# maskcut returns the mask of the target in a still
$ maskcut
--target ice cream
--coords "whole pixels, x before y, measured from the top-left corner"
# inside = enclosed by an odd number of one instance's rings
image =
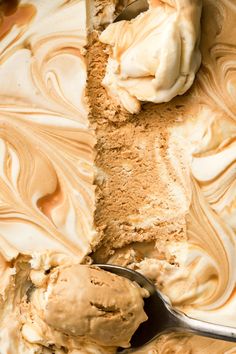
[[[93,340],[90,330],[83,336],[72,336],[73,330],[83,334],[79,321],[86,320],[86,313],[78,319],[76,311],[69,319],[64,330],[55,310],[58,288],[57,280],[63,278],[61,270],[70,269],[98,261],[124,265],[143,273],[156,284],[177,308],[196,318],[235,326],[235,209],[235,86],[236,8],[232,0],[203,0],[200,32],[193,31],[196,44],[201,33],[202,65],[190,90],[164,104],[144,103],[139,114],[132,115],[113,99],[102,84],[108,61],[107,45],[98,40],[105,24],[111,22],[112,9],[119,13],[123,5],[107,0],[96,0],[91,8],[82,1],[54,1],[28,0],[10,7],[1,5],[0,78],[0,277],[0,354],[66,354],[114,354],[121,342],[112,346],[101,344],[99,337]],[[146,354],[166,354],[171,351],[176,354],[227,354],[236,352],[235,344],[192,336],[169,333],[136,352]],[[155,3],[148,16],[159,10],[165,16],[178,13],[177,2]],[[69,296],[78,295],[78,277],[75,275]],[[118,338],[128,344],[128,330],[135,330],[134,323],[126,327],[127,337]],[[190,78],[198,50],[190,57]],[[92,288],[88,278],[84,277],[84,292]],[[136,317],[140,322],[144,317],[141,308]],[[123,299],[118,296],[116,302],[121,308]],[[190,9],[200,10],[192,0]],[[66,305],[61,315],[67,320]],[[125,286],[117,283],[119,290]],[[68,295],[62,297],[63,304]]]
[[[66,1],[62,0],[50,1],[7,1],[0,1],[0,193],[0,270],[1,274],[0,297],[0,350],[2,354],[41,353],[51,353],[50,344],[48,348],[27,342],[22,336],[19,303],[29,284],[29,262],[18,262],[18,257],[35,254],[32,267],[42,266],[45,270],[56,265],[83,261],[92,248],[92,244],[97,242],[93,216],[95,207],[94,164],[94,146],[96,141],[94,130],[89,124],[88,115],[88,104],[85,93],[87,76],[85,47],[87,42],[86,23],[86,7],[84,1]],[[23,263],[26,270],[21,269]]]
[[[36,267],[35,260],[28,256],[11,254],[15,257],[13,267],[7,266],[1,258],[1,302],[0,313],[1,327],[0,332],[1,352],[14,354],[21,353],[74,353],[105,353],[114,354],[118,345],[128,347],[132,335],[141,322],[145,321],[147,317],[143,309],[143,298],[148,296],[147,291],[141,288],[136,284],[126,279],[87,265],[75,264],[57,266],[47,270],[40,266]]]
[[[86,7],[84,1],[68,2],[61,0],[50,2],[22,0],[19,5],[7,11],[5,7],[1,8],[0,53],[0,98],[0,147],[1,151],[0,166],[1,199],[0,233],[7,242],[21,252],[30,254],[35,251],[51,250],[82,258],[91,250],[91,244],[97,234],[93,224],[93,216],[95,205],[95,189],[93,185],[94,170],[93,166],[95,137],[94,132],[88,121],[88,105],[85,98],[86,78],[85,46],[87,41],[86,36]]]
[[[47,345],[51,342],[57,345],[62,345],[57,338],[58,336],[63,342],[63,336],[72,337],[74,342],[71,349],[66,341],[62,344],[69,350],[75,349],[81,346],[81,343],[88,342],[96,343],[105,347],[128,347],[131,337],[140,324],[148,318],[143,309],[143,296],[147,295],[145,290],[141,288],[127,279],[102,270],[98,268],[93,268],[86,265],[74,265],[66,267],[60,267],[53,269],[49,275],[40,282],[36,281],[36,288],[30,297],[29,314],[25,315],[27,319],[22,329],[23,336],[27,341]],[[44,332],[40,324],[43,320],[44,326],[48,326],[50,329]],[[34,283],[35,273],[31,279]]]
[[[99,91],[98,98],[93,107],[100,124],[98,130],[100,143],[97,161],[101,172],[97,182],[99,186],[99,208],[96,213],[96,221],[103,235],[100,247],[94,256],[96,260],[117,263],[140,271],[154,281],[170,299],[173,305],[191,316],[216,323],[235,326],[235,208],[235,67],[234,63],[236,46],[234,24],[236,17],[236,8],[232,1],[215,1],[205,0],[203,4],[200,48],[202,56],[202,64],[191,90],[165,104],[145,104],[138,115],[133,116],[122,110],[104,89],[98,89],[106,73],[106,64],[95,63],[90,75],[94,80],[96,70],[101,72],[96,84],[90,85],[94,95]],[[223,354],[236,352],[235,344],[197,337],[169,334],[138,353],[184,353]],[[94,58],[100,56],[100,63],[109,58],[103,51],[108,49],[106,45],[95,46],[93,41]],[[111,195],[115,195],[112,205]]]
[[[200,30],[201,1],[181,0],[174,1],[153,1],[148,11],[141,14],[131,21],[122,21],[109,25],[100,36],[101,42],[111,45],[111,54],[109,58],[103,83],[112,97],[116,97],[127,110],[132,113],[136,113],[141,109],[140,101],[148,101],[158,103],[167,102],[177,95],[182,95],[190,88],[194,80],[196,72],[200,66],[201,56],[199,48]]]

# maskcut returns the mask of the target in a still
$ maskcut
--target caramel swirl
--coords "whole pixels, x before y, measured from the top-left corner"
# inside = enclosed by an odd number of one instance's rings
[[[18,7],[9,13],[2,12],[0,31],[1,40],[0,47],[0,82],[5,84],[0,85],[0,188],[0,233],[4,239],[22,253],[50,250],[72,254],[82,258],[90,249],[90,245],[96,233],[93,227],[93,215],[95,202],[93,180],[93,149],[95,142],[94,132],[89,126],[87,115],[87,105],[85,100],[86,66],[84,55],[84,47],[86,43],[86,10],[84,1],[70,2],[64,4],[61,0],[45,3],[36,1],[29,3],[23,0]]]

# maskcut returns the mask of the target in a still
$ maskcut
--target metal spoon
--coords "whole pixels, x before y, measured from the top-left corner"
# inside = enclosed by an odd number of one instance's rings
[[[164,298],[159,291],[155,288],[154,284],[141,274],[133,270],[119,266],[107,264],[93,264],[105,270],[127,278],[132,281],[134,281],[147,290],[151,295],[143,301],[145,301],[144,309],[148,317],[147,321],[141,324],[134,334],[131,339],[131,349],[124,349],[120,348],[117,352],[122,354],[131,353],[136,349],[144,345],[164,333],[174,331],[185,333],[190,333],[211,338],[225,340],[225,341],[236,342],[236,328],[220,325],[194,319],[189,317],[183,313],[175,310]]]
[[[124,20],[130,20],[134,18],[140,14],[140,13],[145,11],[148,10],[149,6],[147,0],[136,0],[127,6],[121,13],[113,22],[116,22]]]

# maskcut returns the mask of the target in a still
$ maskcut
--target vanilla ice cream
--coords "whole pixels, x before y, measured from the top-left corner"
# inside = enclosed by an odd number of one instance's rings
[[[0,147],[1,151],[0,164],[0,178],[1,188],[0,193],[1,207],[4,212],[0,214],[0,234],[13,246],[23,253],[48,250],[65,253],[82,258],[91,250],[91,243],[97,234],[93,224],[93,216],[95,205],[95,189],[93,185],[94,170],[93,165],[94,153],[93,148],[96,141],[93,128],[89,126],[88,115],[88,107],[85,96],[87,74],[84,48],[87,42],[86,25],[86,7],[84,1],[68,2],[57,0],[52,2],[22,0],[17,7],[8,9],[2,8],[0,20],[0,82],[5,84],[0,84]]]
[[[127,110],[132,113],[137,113],[141,107],[139,101],[149,101],[157,103],[167,102],[177,95],[182,95],[189,89],[194,80],[196,72],[199,68],[201,60],[201,56],[199,48],[200,30],[201,0],[176,0],[174,1],[164,1],[152,2],[149,10],[141,14],[136,18],[130,21],[122,21],[109,25],[100,36],[101,42],[111,45],[111,54],[107,65],[106,74],[103,81],[104,86],[108,89],[111,96],[117,97]]]

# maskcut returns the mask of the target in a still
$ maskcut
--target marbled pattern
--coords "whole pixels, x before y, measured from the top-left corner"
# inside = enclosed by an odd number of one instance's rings
[[[21,1],[17,11],[10,16],[2,17],[2,32],[5,23],[6,29],[0,43],[0,168],[0,235],[21,252],[28,253],[50,249],[78,256],[82,259],[91,249],[90,245],[96,234],[93,224],[93,214],[95,206],[95,190],[93,184],[93,165],[95,137],[87,118],[88,108],[85,98],[85,89],[87,76],[85,59],[86,31],[86,7],[84,1],[67,1],[57,0],[52,2],[38,1]]]

